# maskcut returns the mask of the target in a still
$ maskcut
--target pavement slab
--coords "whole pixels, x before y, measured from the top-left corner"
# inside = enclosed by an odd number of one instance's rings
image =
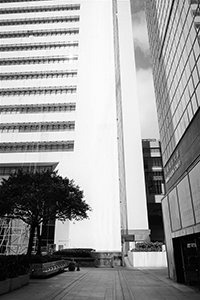
[[[200,292],[196,289],[180,284],[174,282],[167,277],[167,268],[145,269],[140,269],[121,267],[114,268],[81,268],[81,272],[71,272],[67,271],[58,275],[45,279],[30,279],[30,284],[19,289],[1,296],[1,300],[200,300]]]

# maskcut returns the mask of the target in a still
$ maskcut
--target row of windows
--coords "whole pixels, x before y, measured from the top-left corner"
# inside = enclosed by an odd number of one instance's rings
[[[76,104],[74,103],[69,103],[65,104],[59,103],[53,104],[42,104],[22,105],[14,105],[0,106],[0,114],[15,113],[26,113],[24,114],[31,113],[37,113],[56,112],[71,111],[75,111],[76,107]]]
[[[76,4],[67,4],[69,5],[47,6],[42,6],[26,7],[10,8],[4,9],[0,9],[0,14],[7,14],[24,13],[43,12],[54,11],[59,11],[74,10],[78,10],[80,9],[80,5]]]
[[[162,182],[159,180],[157,181],[156,179],[154,182],[154,179],[152,183],[148,185],[148,191],[150,195],[159,195],[163,194]]]
[[[145,171],[145,175],[149,177],[147,178],[153,178],[153,177],[157,178],[158,177],[162,178],[163,181],[164,179],[164,174],[163,170],[161,171],[155,171],[149,170],[151,171],[147,170],[149,171]],[[157,180],[162,180],[160,179],[154,179]]]
[[[66,87],[61,86],[59,87],[44,87],[30,88],[26,88],[8,89],[1,89],[0,92],[0,96],[5,96],[26,95],[32,95],[51,94],[58,94],[75,93],[76,91],[76,86],[64,86]]]
[[[42,18],[37,18],[23,19],[19,19],[1,20],[0,22],[0,26],[13,26],[18,25],[33,24],[37,24],[54,23],[72,22],[77,22],[80,20],[79,16],[68,16],[64,17],[60,17]]]
[[[4,0],[0,0],[0,3],[7,3],[22,2],[27,2],[27,0]],[[47,1],[45,0],[28,0],[30,2],[37,1],[38,2],[43,1]]]
[[[38,132],[45,131],[63,131],[74,130],[75,128],[75,123],[74,121],[71,121],[67,122],[54,122],[36,123],[37,122],[31,123],[4,123],[0,124],[0,131],[3,132],[33,132],[40,131]]]
[[[8,153],[13,152],[11,153],[20,152],[49,152],[68,151],[73,151],[74,149],[74,141],[61,141],[47,142],[43,142],[37,141],[39,142],[32,142],[12,143],[0,143],[0,153]]]
[[[160,148],[152,148],[148,147],[150,148],[144,148],[143,146],[143,152],[146,153],[154,153],[152,152],[156,153],[160,153]]]
[[[33,163],[33,164],[27,166],[21,165],[23,166],[15,166],[7,167],[9,166],[4,167],[0,167],[0,176],[3,176],[12,174],[16,172],[20,169],[23,169],[23,171],[28,172],[32,172],[36,170],[40,172],[42,172],[48,170],[50,171],[53,170],[53,166],[38,165]]]
[[[67,42],[47,43],[29,44],[24,44],[6,45],[1,45],[0,47],[0,51],[19,51],[36,50],[49,49],[66,48],[72,47],[77,48],[78,46],[78,42],[76,41],[72,42]]]
[[[161,157],[153,157],[152,159],[146,160],[145,158],[144,162],[144,166],[145,170],[150,170],[153,169],[151,168],[155,166],[155,167],[159,166],[157,167],[162,167],[162,161]]]
[[[44,36],[54,36],[61,35],[74,34],[75,35],[79,33],[79,29],[77,28],[73,28],[65,29],[59,28],[61,29],[49,30],[33,30],[21,31],[5,32],[1,32],[0,34],[0,38],[13,38],[24,37],[37,36],[35,37]]]
[[[69,71],[59,71],[41,72],[34,72],[16,73],[0,73],[0,80],[17,80],[32,79],[36,79],[59,78],[76,77],[77,75],[77,71],[75,70],[71,70]]]
[[[0,59],[0,65],[18,65],[35,64],[54,63],[59,63],[68,61],[68,62],[72,61],[71,62],[78,60],[78,56],[76,55],[72,56],[54,56],[50,57],[46,56],[36,57],[20,58],[16,58]]]

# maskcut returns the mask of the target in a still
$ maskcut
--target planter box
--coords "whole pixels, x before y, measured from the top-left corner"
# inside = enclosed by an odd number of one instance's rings
[[[167,263],[166,252],[128,252],[128,257],[130,262],[133,267],[144,267],[148,268],[153,267],[167,267]]]
[[[21,286],[24,286],[29,284],[29,282],[30,274],[25,274],[27,275],[20,275],[19,277],[21,282]]]
[[[34,278],[45,278],[51,275],[57,274],[63,271],[64,271],[65,268],[67,268],[69,263],[68,262],[64,260],[60,260],[60,261],[49,262],[45,263],[35,263],[31,265],[31,277]]]
[[[0,295],[4,294],[8,292],[9,292],[10,288],[10,279],[5,279],[7,280],[0,281]]]
[[[10,291],[16,290],[17,289],[21,287],[21,281],[19,277],[13,277],[15,278],[11,278],[10,281]]]
[[[23,286],[27,285],[29,282],[29,274],[25,274],[14,278],[7,279],[3,281],[0,281],[0,295],[4,294],[11,291],[15,290],[22,287]]]

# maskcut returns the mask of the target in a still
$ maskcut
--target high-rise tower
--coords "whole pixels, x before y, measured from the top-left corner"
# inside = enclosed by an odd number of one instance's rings
[[[169,276],[180,282],[185,282],[191,284],[198,284],[200,277],[200,157],[200,47],[199,43],[200,15],[200,2],[196,0],[171,1],[150,0],[146,0],[146,10],[149,38],[152,57],[153,72],[159,125],[167,194],[162,203],[169,268]]]
[[[1,2],[1,80],[1,141],[0,148],[1,156],[0,175],[5,176],[20,166],[35,169],[53,168],[58,170],[59,174],[74,180],[84,191],[86,200],[93,209],[90,220],[72,223],[56,223],[55,240],[56,247],[89,247],[99,250],[119,251],[121,247],[121,233],[128,234],[130,229],[144,230],[148,236],[148,228],[143,173],[141,143],[138,112],[133,44],[130,5],[128,0],[121,1],[111,0],[103,1],[65,0],[40,1],[6,0]]]

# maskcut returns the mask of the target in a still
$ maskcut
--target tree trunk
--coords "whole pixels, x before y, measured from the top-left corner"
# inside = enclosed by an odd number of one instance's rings
[[[27,255],[30,256],[32,251],[33,243],[35,232],[35,228],[36,228],[35,224],[33,225],[31,225],[30,231],[29,242],[28,246]]]
[[[37,246],[37,255],[41,255],[41,238],[40,229],[40,225],[37,225],[37,243],[38,241]]]

